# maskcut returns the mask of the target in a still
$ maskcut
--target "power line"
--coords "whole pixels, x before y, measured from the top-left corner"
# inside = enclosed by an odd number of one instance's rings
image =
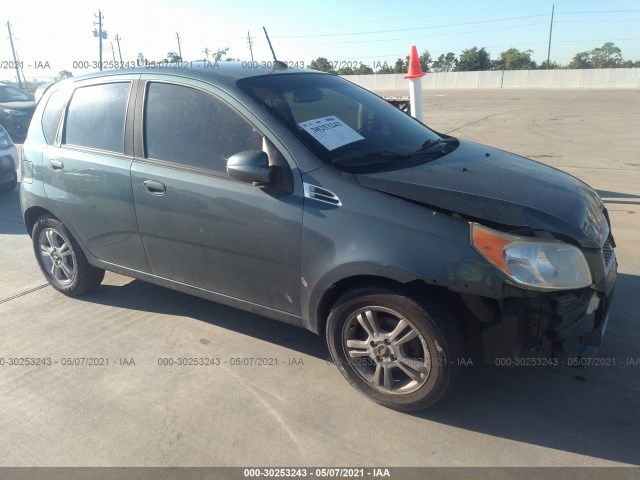
[[[406,28],[388,30],[384,30],[360,32],[341,33],[329,34],[305,35],[282,35],[273,38],[315,38],[322,37],[345,36],[362,35],[367,34],[386,33],[403,32],[417,30],[425,30],[437,28],[444,28],[454,26],[459,26],[483,23],[488,23],[519,19],[546,16],[549,14],[544,13],[540,14],[504,18],[489,20],[482,20],[471,22],[467,22],[451,24],[440,25],[424,27]]]
[[[619,13],[636,12],[640,12],[640,10],[638,9],[632,9],[630,10],[602,10],[598,11],[566,12],[559,12],[558,14],[564,15],[571,14],[587,14],[614,13]]]
[[[484,23],[489,23],[545,16],[549,15],[546,12],[540,14],[536,14],[485,20],[479,20],[475,21],[441,25],[437,25],[425,27],[403,28],[399,29],[383,30],[368,31],[341,33],[327,34],[297,35],[284,35],[274,36],[274,38],[315,38],[341,36],[364,35],[380,33],[389,33],[431,29],[436,28],[442,28]],[[571,14],[604,13],[617,13],[640,12],[640,10],[602,10],[600,11],[568,12],[557,12],[562,15]]]
[[[567,20],[555,21],[555,23],[603,23],[603,22],[602,18],[598,20]],[[607,23],[624,22],[640,22],[640,19],[619,19],[615,20],[606,20]]]
[[[415,36],[411,37],[389,38],[366,40],[347,41],[335,42],[323,42],[323,45],[329,45],[358,44],[365,43],[386,42],[400,40],[409,40],[439,37],[443,37],[455,35],[462,35],[466,34],[508,29],[539,25],[547,25],[546,21],[542,22],[538,22],[501,27],[477,30],[469,30],[458,32],[454,32],[434,34]],[[287,43],[279,44],[280,46],[309,46],[314,44]]]
[[[271,38],[277,39],[290,38],[319,38],[349,36],[366,35],[380,33],[388,33],[435,29],[477,24],[498,22],[528,18],[543,17],[548,15],[548,13],[535,14],[475,21],[420,27],[405,28],[385,30],[363,31],[357,31],[337,33],[310,34],[300,35],[275,35]],[[555,15],[581,14],[602,13],[619,13],[640,12],[640,10],[633,9],[627,10],[609,10],[587,11],[561,12],[556,12]],[[229,37],[220,39],[220,41],[229,41],[246,39],[246,37]],[[554,4],[579,3],[587,0],[578,0],[565,2],[559,1]],[[404,37],[399,39],[401,40],[422,37]],[[358,24],[359,22],[340,24],[341,25]],[[435,16],[442,16],[450,14],[441,14]],[[385,19],[387,22],[396,20]],[[468,14],[474,12],[464,12]],[[616,20],[606,20],[610,22]],[[504,27],[508,29],[513,27]],[[342,43],[350,43],[348,42],[339,42]],[[410,17],[415,20],[415,17]],[[379,41],[386,41],[387,39]]]
[[[368,20],[353,22],[333,23],[325,26],[334,26],[351,25],[373,23],[387,22],[410,20],[431,19],[437,17],[450,16],[452,13],[440,13],[438,14],[429,14],[428,16],[420,17],[413,16],[409,17],[383,18],[375,20]],[[540,2],[536,2],[527,4],[508,7],[489,9],[465,11],[465,15],[476,13],[483,13],[495,11],[516,10],[538,7],[540,6]],[[592,0],[570,0],[568,1],[559,1],[555,2],[556,5],[561,4],[584,3]]]
[[[603,39],[581,40],[556,40],[555,43],[573,43],[594,42],[606,42],[619,41],[636,40],[640,40],[640,37],[632,37],[630,38],[615,38]]]
[[[450,16],[452,13],[442,13],[438,14],[432,14],[422,17],[417,17],[413,16],[409,17],[393,18],[386,18],[375,20],[371,20],[354,22],[332,23],[331,26],[342,25],[350,25],[372,23],[387,22],[410,20],[430,19],[439,17]],[[499,11],[519,9],[535,7],[539,7],[539,2],[526,5],[521,5],[504,8],[485,9],[483,10],[465,11],[465,14],[478,13],[483,13],[495,11]],[[573,2],[557,2],[560,3],[575,3]],[[577,0],[583,2],[589,0]]]

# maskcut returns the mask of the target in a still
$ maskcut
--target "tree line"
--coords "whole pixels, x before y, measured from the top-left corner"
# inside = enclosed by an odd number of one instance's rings
[[[499,54],[498,58],[492,59],[488,50],[484,47],[474,47],[463,50],[459,56],[452,52],[442,54],[436,59],[426,50],[419,56],[422,72],[444,72],[467,71],[502,70],[553,69],[631,68],[640,66],[640,61],[623,60],[621,49],[611,42],[607,42],[601,47],[594,48],[593,50],[576,53],[572,60],[566,65],[545,61],[539,64],[530,57],[534,51],[530,49],[522,51],[515,48],[511,48]],[[334,64],[324,57],[320,57],[310,62],[309,68],[340,75],[363,74],[371,74],[404,73],[408,71],[409,55],[404,59],[398,58],[394,64],[379,63],[372,66],[361,63],[355,68],[348,66],[335,69]]]
[[[435,60],[427,49],[418,57],[423,72],[440,72],[502,70],[553,69],[633,68],[640,67],[640,61],[623,60],[621,48],[608,41],[601,47],[594,48],[593,50],[576,53],[572,60],[566,65],[545,61],[539,64],[530,57],[534,51],[530,49],[521,51],[516,48],[511,48],[499,54],[498,58],[492,60],[488,49],[475,47],[463,50],[459,56],[452,52],[442,54]],[[310,61],[309,68],[339,75],[404,73],[408,72],[409,56],[403,59],[399,57],[392,65],[385,62],[374,62],[373,66],[360,63],[357,67],[345,66],[337,69],[334,67],[344,62],[332,62],[323,56]],[[227,56],[229,48],[225,47],[215,51],[205,48],[202,53],[206,55],[198,61],[240,61],[240,59]],[[156,63],[172,63],[182,61],[181,55],[172,51]],[[63,70],[58,73],[57,79],[70,77],[74,75],[67,70]],[[136,61],[141,65],[145,64],[145,57],[140,52]]]

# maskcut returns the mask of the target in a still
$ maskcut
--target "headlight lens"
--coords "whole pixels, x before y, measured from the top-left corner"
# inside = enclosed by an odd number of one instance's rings
[[[471,241],[476,250],[517,284],[535,289],[552,290],[575,289],[589,286],[592,282],[590,271],[585,258],[581,251],[574,246],[560,241],[518,236],[508,234],[491,229],[472,222],[471,227]]]
[[[9,147],[13,145],[13,142],[11,138],[5,130],[0,127],[0,148],[5,148]]]

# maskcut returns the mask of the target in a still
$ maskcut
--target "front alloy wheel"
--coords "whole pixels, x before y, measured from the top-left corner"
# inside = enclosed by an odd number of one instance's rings
[[[431,356],[426,341],[415,326],[401,314],[391,309],[378,306],[362,308],[350,315],[343,328],[343,341],[344,349],[350,359],[355,371],[361,378],[380,391],[389,394],[404,394],[416,391],[427,381],[431,370]]]
[[[429,292],[420,292],[419,296],[407,296],[392,290],[377,288],[363,288],[348,292],[337,301],[330,313],[327,324],[327,342],[333,359],[340,371],[351,384],[376,402],[391,408],[404,411],[413,411],[427,408],[441,399],[452,386],[458,373],[463,347],[462,335],[456,319],[441,305],[441,301]]]

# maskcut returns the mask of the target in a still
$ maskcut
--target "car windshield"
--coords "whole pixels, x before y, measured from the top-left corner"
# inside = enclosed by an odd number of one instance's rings
[[[0,103],[5,103],[23,101],[33,101],[34,97],[30,95],[30,94],[10,85],[0,85]]]
[[[359,168],[376,165],[397,163],[417,155],[443,155],[445,151],[432,147],[441,143],[450,143],[451,138],[444,138],[379,97],[339,77],[325,74],[295,74],[291,74],[250,77],[238,81],[238,86],[261,103],[324,161],[345,168],[354,167]]]

